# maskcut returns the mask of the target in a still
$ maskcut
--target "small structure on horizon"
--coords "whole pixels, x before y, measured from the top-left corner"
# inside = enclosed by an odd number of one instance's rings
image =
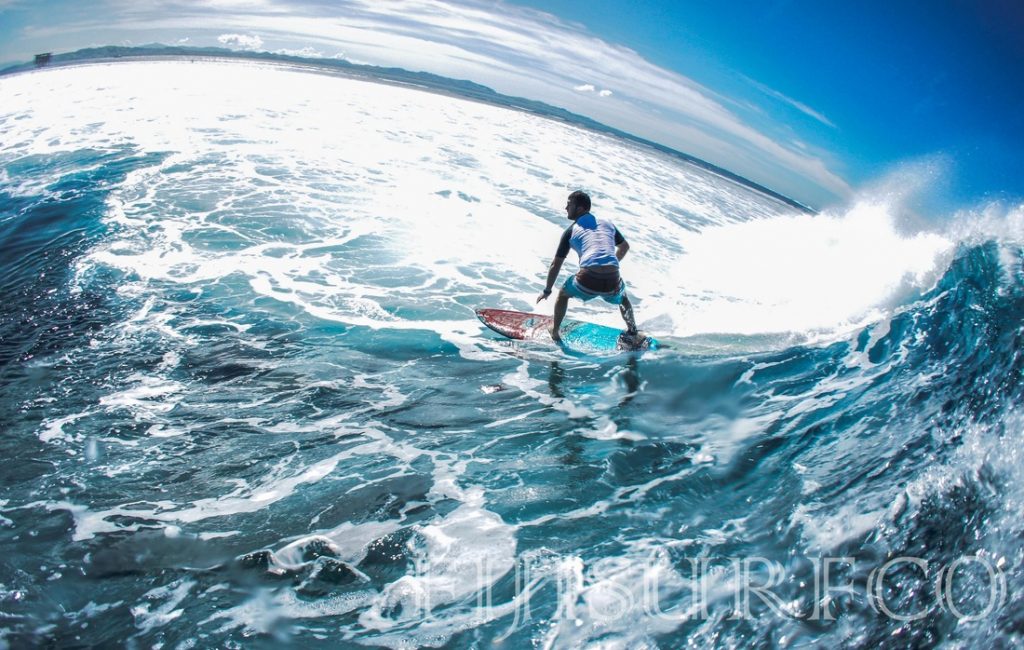
[[[48,52],[44,53],[35,55],[35,67],[42,67],[50,63],[53,54]]]

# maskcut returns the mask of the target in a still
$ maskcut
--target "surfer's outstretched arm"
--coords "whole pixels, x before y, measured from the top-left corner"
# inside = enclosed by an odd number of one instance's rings
[[[552,289],[557,278],[565,258],[556,256],[553,259],[550,265],[544,291],[537,299],[538,303],[551,295]]]

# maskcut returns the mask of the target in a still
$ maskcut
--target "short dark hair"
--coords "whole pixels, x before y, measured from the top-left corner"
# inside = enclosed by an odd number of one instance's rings
[[[591,208],[591,200],[588,194],[580,190],[576,190],[569,195],[569,201],[583,207],[585,211],[589,212]]]

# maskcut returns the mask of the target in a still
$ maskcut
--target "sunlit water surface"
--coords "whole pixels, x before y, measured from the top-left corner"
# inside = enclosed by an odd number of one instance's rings
[[[812,216],[665,154],[541,117],[419,90],[269,66],[181,61],[79,66],[0,78],[0,366],[3,470],[0,474],[0,644],[274,647],[288,641],[314,646],[629,647],[848,645],[1018,642],[1021,629],[1021,355],[1021,207],[991,206],[930,228],[909,226],[892,196],[864,196],[847,209]],[[632,245],[622,269],[642,327],[669,345],[646,355],[572,356],[544,344],[512,344],[480,326],[474,308],[551,309],[534,303],[565,222],[564,196],[577,187],[591,191],[595,213],[613,219]],[[617,310],[603,304],[571,305],[571,316],[618,326]],[[892,565],[874,601],[879,567],[904,555],[928,563]]]

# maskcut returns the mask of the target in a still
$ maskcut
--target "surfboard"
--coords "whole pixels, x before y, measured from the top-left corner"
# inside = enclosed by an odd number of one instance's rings
[[[623,330],[587,322],[565,319],[560,326],[561,346],[566,349],[584,354],[657,349],[658,341],[642,333],[630,338]],[[543,341],[553,342],[549,333],[553,323],[552,316],[523,312],[488,308],[476,310],[477,317],[490,329],[511,339]]]

